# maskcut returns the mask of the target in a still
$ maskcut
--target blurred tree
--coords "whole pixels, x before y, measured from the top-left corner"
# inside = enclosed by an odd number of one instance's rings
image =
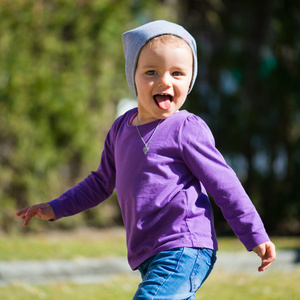
[[[162,6],[153,1],[122,0],[118,1],[104,0],[60,0],[38,1],[28,0],[12,1],[0,0],[0,181],[0,229],[10,230],[13,226],[15,212],[17,208],[51,200],[79,181],[98,166],[104,138],[115,117],[115,107],[120,98],[129,95],[124,70],[124,60],[121,36],[123,32],[166,12]],[[60,222],[58,226],[73,226],[81,223],[87,218],[90,223],[101,225],[108,221],[106,217],[107,213],[100,213],[100,209]],[[37,225],[44,226],[45,222]]]
[[[26,0],[14,1],[0,0],[0,228],[9,231],[13,227],[15,210],[20,207],[50,200],[56,197],[83,178],[98,165],[104,138],[115,117],[116,103],[123,97],[131,97],[125,79],[121,34],[129,29],[155,19],[165,19],[183,24],[197,39],[199,50],[199,74],[197,83],[186,104],[188,109],[203,117],[213,130],[218,147],[238,174],[263,217],[269,231],[299,233],[300,197],[297,186],[300,161],[300,107],[298,82],[299,74],[300,16],[299,0],[238,1],[222,0],[192,0],[188,1],[166,0],[112,0]],[[119,212],[108,203],[83,214],[57,222],[56,226],[72,227],[87,223],[93,225],[112,224],[109,217],[120,222]],[[218,210],[216,224],[219,229],[225,227]],[[47,222],[38,222],[36,226],[46,226]],[[117,204],[115,195],[110,203]]]
[[[185,106],[205,119],[213,130],[218,147],[241,178],[247,191],[260,212],[269,231],[280,233],[300,233],[300,193],[298,188],[300,156],[300,103],[299,99],[300,41],[300,2],[295,0],[271,0],[261,1],[245,0],[241,1],[219,0],[193,0],[183,2],[179,1],[178,20],[196,36],[199,49],[199,74],[197,83]],[[224,226],[221,215],[217,212],[216,224],[220,231]]]

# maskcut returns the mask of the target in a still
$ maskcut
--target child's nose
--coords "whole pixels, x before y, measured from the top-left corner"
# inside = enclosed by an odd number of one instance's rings
[[[171,87],[171,76],[168,74],[167,73],[163,74],[160,78],[159,83],[158,82],[159,87]]]

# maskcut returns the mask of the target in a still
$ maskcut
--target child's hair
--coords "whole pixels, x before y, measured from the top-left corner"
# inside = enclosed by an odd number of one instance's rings
[[[144,46],[149,44],[150,48],[155,44],[155,46],[160,45],[168,45],[166,44],[176,47],[178,47],[187,46],[190,50],[192,54],[192,50],[189,45],[185,40],[180,37],[173,34],[162,34],[164,35],[160,35],[153,38],[148,41],[147,42]]]

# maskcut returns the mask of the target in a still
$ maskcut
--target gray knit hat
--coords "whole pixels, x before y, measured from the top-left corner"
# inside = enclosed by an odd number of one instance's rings
[[[123,44],[126,63],[125,67],[125,71],[127,80],[129,87],[135,91],[135,94],[137,94],[135,83],[135,73],[138,59],[140,52],[142,48],[147,42],[155,37],[166,34],[170,34],[175,35],[185,40],[189,45],[192,51],[193,55],[193,64],[194,62],[193,75],[191,84],[189,92],[191,90],[194,84],[196,79],[198,66],[197,65],[197,50],[196,43],[194,39],[189,32],[185,30],[182,26],[166,21],[162,20],[158,20],[146,24],[129,31],[123,33],[122,38]]]

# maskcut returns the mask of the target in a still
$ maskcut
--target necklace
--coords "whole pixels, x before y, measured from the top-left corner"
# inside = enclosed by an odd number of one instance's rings
[[[139,130],[138,125],[139,127],[138,122],[138,118],[137,116],[136,123],[137,123],[136,128],[139,135],[144,145],[143,150],[143,151],[145,155],[147,154],[149,150],[149,146],[152,138],[156,131],[159,125],[162,121],[161,119],[153,131],[150,137],[146,143],[142,136]]]

